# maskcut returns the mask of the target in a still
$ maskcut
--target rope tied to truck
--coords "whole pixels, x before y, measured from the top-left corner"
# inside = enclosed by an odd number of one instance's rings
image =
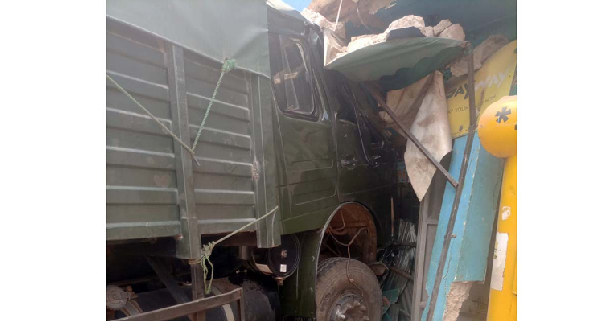
[[[202,246],[199,259],[195,259],[189,260],[189,265],[200,264],[203,270],[204,276],[204,280],[205,294],[209,294],[211,292],[211,288],[213,277],[214,271],[213,265],[210,261],[210,257],[212,253],[213,248],[218,244],[249,227],[254,224],[264,219],[279,209],[279,206],[275,206],[272,210],[268,212],[259,218],[249,223],[229,234],[215,241],[209,243]],[[210,264],[211,271],[210,278],[208,286],[206,282],[208,274],[208,269],[206,263]]]
[[[223,76],[235,68],[235,61],[232,59],[225,59],[222,66],[220,76],[218,80],[215,88],[202,121],[200,127],[193,144],[192,148],[193,152],[195,150],[202,131],[214,101],[221,84]]]
[[[200,166],[199,162],[196,158],[194,153],[197,146],[202,131],[205,127],[205,124],[222,82],[224,75],[234,69],[236,65],[235,60],[231,59],[225,59],[221,68],[221,73],[213,92],[212,98],[210,98],[208,105],[192,147],[191,148],[155,116],[119,84],[114,79],[110,77],[108,73],[106,75],[107,79],[111,81],[118,89],[139,107],[152,119],[161,127],[163,131],[169,135],[182,146],[185,150],[189,152],[193,160]]]
[[[107,73],[106,78],[112,82],[121,92],[131,100],[162,128],[163,131],[169,135],[187,151],[188,151],[195,162],[200,165],[194,154],[196,148],[202,131],[205,127],[205,124],[222,82],[223,76],[234,69],[236,65],[235,60],[231,59],[225,59],[221,68],[221,73],[214,90],[201,123],[193,144],[191,148],[146,108],[128,92]],[[206,294],[210,294],[213,277],[213,265],[210,261],[210,257],[215,246],[220,243],[256,223],[264,219],[279,209],[279,205],[271,210],[271,211],[220,239],[202,246],[199,259],[189,260],[189,265],[200,264],[203,270],[205,291]],[[208,286],[206,282],[208,274],[207,262],[212,269]]]

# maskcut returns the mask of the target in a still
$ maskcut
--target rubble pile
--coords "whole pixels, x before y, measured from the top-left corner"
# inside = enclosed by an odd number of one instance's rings
[[[345,36],[345,24],[341,22],[338,22],[336,27],[336,24],[328,20],[318,12],[313,11],[307,8],[305,8],[301,13],[302,16],[314,24],[319,26],[322,29],[326,28],[332,31],[335,31],[338,35]]]
[[[384,42],[390,39],[391,31],[408,28],[417,28],[424,37],[438,37],[449,38],[461,41],[465,41],[465,34],[463,29],[460,24],[454,24],[448,20],[443,20],[435,26],[426,26],[423,17],[411,15],[408,16],[405,16],[392,22],[385,31],[379,34],[374,34],[364,35],[352,38],[347,46],[347,51],[337,53],[336,59],[346,54],[368,46]]]
[[[499,35],[492,35],[483,42],[476,47],[473,51],[474,70],[477,70],[481,68],[487,59],[488,59],[501,48],[509,43],[508,39],[503,35],[497,34]],[[453,76],[457,77],[468,74],[468,57],[464,57],[462,58],[451,66],[451,71]]]

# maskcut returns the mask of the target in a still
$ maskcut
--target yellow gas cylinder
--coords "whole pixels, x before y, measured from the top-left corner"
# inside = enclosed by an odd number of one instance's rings
[[[517,320],[517,96],[507,96],[490,105],[481,115],[478,125],[478,132],[482,146],[491,154],[497,157],[506,158],[502,183],[498,224],[494,251],[489,306],[487,320]]]

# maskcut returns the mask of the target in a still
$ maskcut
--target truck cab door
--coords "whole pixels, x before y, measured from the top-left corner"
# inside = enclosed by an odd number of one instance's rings
[[[364,110],[371,108],[363,106],[369,105],[364,98],[365,94],[359,86],[341,78],[336,83],[338,87],[337,96],[340,106],[335,121],[338,156],[340,169],[339,184],[340,195],[352,196],[352,193],[361,192],[389,184],[393,177],[390,172],[393,168],[394,159],[390,144],[386,142],[383,136],[366,117]]]
[[[349,81],[339,74],[329,84],[335,85],[335,96],[338,103],[334,120],[338,159],[338,186],[340,202],[354,201],[363,204],[369,208],[376,218],[375,222],[382,231],[378,236],[378,240],[388,241],[391,227],[390,206],[390,199],[393,198],[397,203],[397,193],[396,189],[397,177],[395,170],[395,153],[392,143],[376,128],[374,123],[367,116],[366,112],[377,107],[376,104],[370,102],[367,93],[356,83]]]
[[[323,92],[313,70],[318,64],[312,56],[304,39],[285,35],[269,33],[269,42],[273,92],[275,104],[275,123],[279,137],[277,153],[279,166],[279,191],[282,208],[282,217],[283,233],[293,233],[306,230],[320,228],[331,212],[338,204],[336,185],[337,170],[333,137],[331,114],[323,98]]]

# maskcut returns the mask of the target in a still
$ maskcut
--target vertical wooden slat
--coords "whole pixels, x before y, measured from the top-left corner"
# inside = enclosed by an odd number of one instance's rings
[[[239,299],[238,301],[238,305],[239,321],[245,321],[245,311],[244,306],[245,302],[244,301],[243,290],[239,293],[241,294]]]
[[[200,256],[200,237],[195,207],[192,161],[190,153],[183,149],[179,143],[175,141],[176,174],[178,190],[178,203],[180,211],[181,229],[182,236],[178,239],[176,252],[179,259],[198,259]],[[173,132],[185,143],[190,146],[190,136],[184,70],[184,60],[183,51],[180,47],[173,45],[168,45],[167,55],[168,78],[172,118]]]
[[[193,300],[201,299],[205,297],[203,271],[200,264],[192,264],[191,266],[192,288]],[[193,320],[198,321],[202,321],[206,320],[206,314],[205,310],[192,315]]]

